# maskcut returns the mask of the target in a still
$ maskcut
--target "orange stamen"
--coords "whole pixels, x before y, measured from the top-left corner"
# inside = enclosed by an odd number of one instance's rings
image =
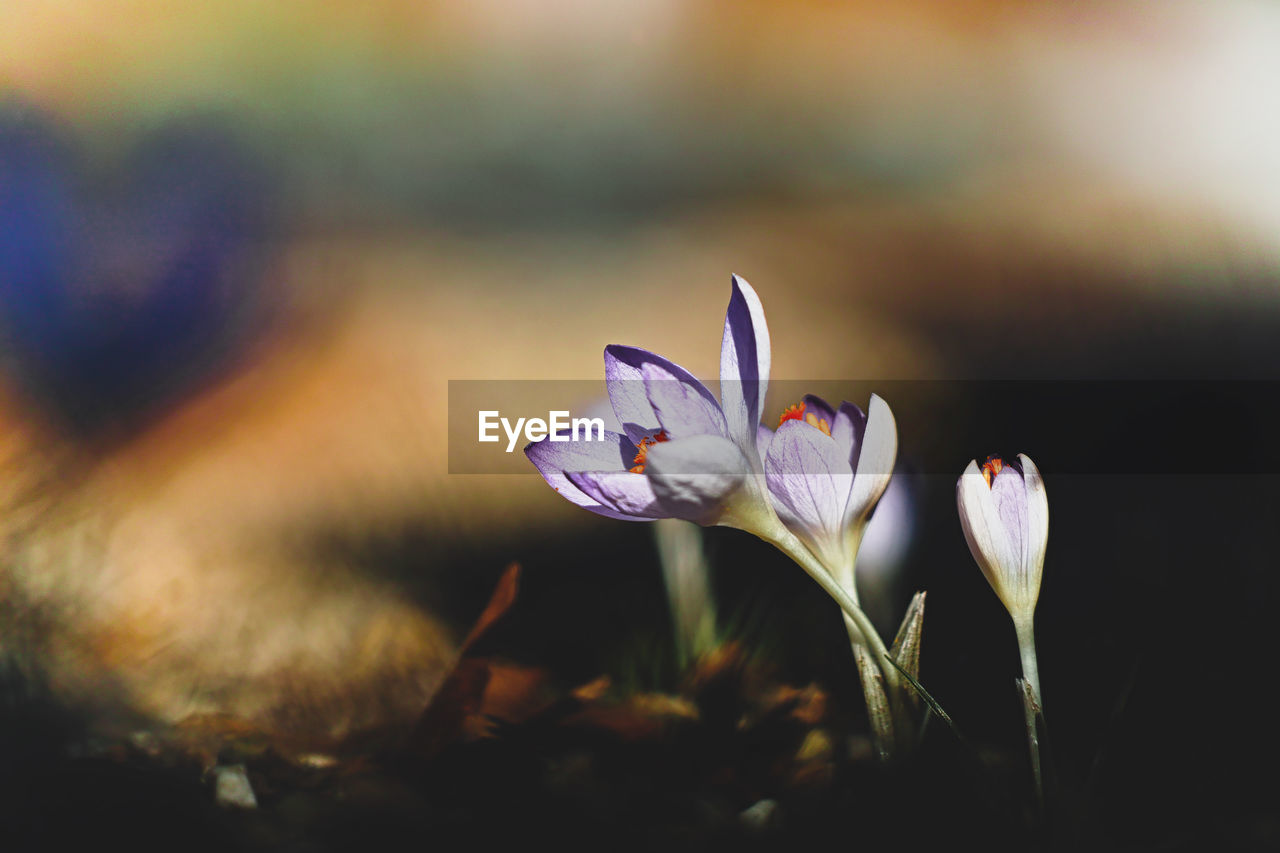
[[[830,425],[826,419],[821,419],[812,413],[807,413],[804,419],[806,423],[818,429],[825,434],[831,436]]]
[[[648,449],[656,443],[663,443],[669,440],[668,436],[664,429],[653,436],[642,438],[637,448],[638,451],[633,460],[634,467],[630,468],[628,472],[635,473],[643,473]]]
[[[826,419],[820,418],[812,412],[806,413],[806,405],[803,401],[787,407],[782,414],[778,422],[779,429],[787,420],[800,420],[809,425],[818,429],[825,434],[831,436],[830,425]]]
[[[994,478],[1001,472],[1005,464],[1001,458],[996,455],[991,455],[984,463],[981,470],[982,474],[988,485],[990,487]]]
[[[783,423],[789,420],[802,420],[806,406],[804,402],[800,402],[787,407],[783,412],[779,420],[778,427],[781,427]]]

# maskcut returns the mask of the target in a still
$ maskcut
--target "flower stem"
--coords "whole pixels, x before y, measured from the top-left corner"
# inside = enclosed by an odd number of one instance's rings
[[[1038,662],[1035,648],[1033,619],[1015,620],[1023,674],[1023,678],[1018,680],[1019,692],[1024,708],[1024,715],[1038,814],[1043,821],[1045,811],[1045,796],[1040,741],[1040,730],[1043,719],[1043,704],[1038,673]]]
[[[692,523],[675,519],[658,519],[653,526],[670,612],[673,619],[676,651],[682,667],[711,650],[714,644],[716,628],[716,608],[710,585],[710,572],[703,549],[700,528]]]
[[[784,535],[768,540],[794,560],[832,597],[861,633],[863,642],[868,646],[885,678],[886,687],[891,691],[899,691],[900,677],[896,670],[881,663],[887,653],[887,648],[867,616],[854,599],[821,565],[796,537],[788,531],[783,531]]]
[[[883,749],[891,750],[895,742],[893,721],[898,721],[899,738],[905,738],[904,743],[909,742],[911,725],[904,707],[902,681],[897,669],[890,664],[888,651],[883,641],[856,599],[856,593],[846,589],[793,533],[785,527],[772,511],[761,512],[759,506],[768,506],[767,500],[744,500],[736,506],[728,508],[719,521],[723,525],[745,530],[772,544],[801,566],[842,609],[856,659],[860,664],[860,677],[873,726]],[[871,665],[880,677],[880,684],[871,683],[862,670]],[[888,709],[883,707],[887,699]]]
[[[905,707],[900,673],[889,661],[889,653],[878,633],[856,601],[795,536],[783,528],[777,536],[768,540],[794,560],[833,598],[843,611],[855,659],[859,664],[859,673],[869,714],[882,757],[888,758],[897,744],[909,748],[914,736],[914,726]],[[882,683],[876,684],[868,671],[873,666]]]
[[[1023,676],[1032,688],[1037,703],[1043,708],[1043,701],[1038,672],[1038,661],[1035,647],[1034,630],[1034,625],[1031,619],[1015,621]]]
[[[1028,742],[1038,817],[1043,820],[1045,812],[1045,800],[1039,736],[1039,724],[1041,717],[1041,709],[1036,700],[1032,686],[1027,679],[1017,679],[1017,685],[1024,711],[1024,721]]]

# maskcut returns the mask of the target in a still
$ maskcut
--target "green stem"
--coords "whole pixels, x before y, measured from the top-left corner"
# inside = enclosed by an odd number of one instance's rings
[[[1023,676],[1033,689],[1036,702],[1043,708],[1043,701],[1038,672],[1038,663],[1035,645],[1033,620],[1027,619],[1015,622],[1020,653]]]
[[[896,669],[880,663],[888,653],[883,641],[858,603],[826,570],[800,541],[790,532],[783,529],[781,535],[767,539],[790,557],[806,571],[841,608],[860,632],[862,641],[869,647],[884,677],[887,690],[891,694],[900,691],[900,676]]]
[[[1035,648],[1033,619],[1015,621],[1023,674],[1023,678],[1019,680],[1019,690],[1024,708],[1024,716],[1039,817],[1043,820],[1045,812],[1045,800],[1040,741],[1040,724],[1043,719],[1043,703],[1038,672],[1038,662]]]
[[[888,659],[888,651],[883,641],[859,604],[852,583],[854,567],[850,563],[850,589],[846,589],[800,540],[784,525],[772,510],[762,478],[752,482],[742,499],[727,506],[718,523],[747,531],[772,544],[801,566],[840,607],[845,616],[856,658],[859,644],[869,650],[872,667],[880,673],[883,684],[882,693],[888,701],[891,720],[898,720],[899,737],[909,737],[910,724],[903,702],[903,690],[900,674]],[[863,687],[873,721],[876,715],[874,708],[878,701],[874,687],[864,683]],[[895,734],[891,731],[880,732],[887,747],[892,748]]]
[[[1036,798],[1037,812],[1042,821],[1045,813],[1045,800],[1038,727],[1041,716],[1041,710],[1036,701],[1031,684],[1025,679],[1018,679],[1017,684],[1024,709],[1024,717]]]
[[[844,612],[846,624],[856,657],[859,644],[868,648],[873,662],[883,679],[883,696],[889,701],[889,714],[892,724],[890,730],[878,733],[887,748],[893,749],[895,743],[909,749],[914,737],[914,728],[903,702],[903,690],[900,673],[889,662],[889,653],[880,636],[854,598],[816,559],[812,554],[793,534],[783,529],[784,534],[768,540],[794,560],[834,599]],[[876,716],[874,706],[878,700],[875,689],[863,684],[873,722]]]

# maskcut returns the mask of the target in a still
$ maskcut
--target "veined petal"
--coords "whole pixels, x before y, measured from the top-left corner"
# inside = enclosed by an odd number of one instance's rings
[[[569,480],[584,493],[625,520],[650,520],[670,516],[657,503],[648,479],[644,474],[638,474],[627,471],[581,471],[566,473]]]
[[[1027,523],[1028,559],[1027,567],[1031,582],[1029,592],[1033,601],[1038,599],[1040,582],[1047,545],[1048,529],[1048,514],[1047,495],[1040,472],[1030,458],[1023,454],[1019,454],[1027,495]]]
[[[1020,555],[1015,555],[998,513],[988,485],[976,462],[971,460],[957,483],[957,499],[963,531],[971,552],[995,592],[1008,608],[1011,603],[1005,581],[1020,569]]]
[[[853,461],[856,448],[861,446],[867,425],[867,416],[861,408],[852,403],[844,401],[838,410],[832,423],[831,436],[842,448],[849,459]]]
[[[641,370],[647,395],[660,424],[672,441],[696,435],[727,435],[726,421],[718,403],[707,393],[707,389],[695,380],[692,384],[655,363],[645,363]]]
[[[754,447],[770,372],[771,352],[768,331],[762,306],[756,293],[744,279],[734,275],[732,279],[732,291],[725,322],[720,364],[721,396],[730,434],[743,448]]]
[[[866,519],[887,487],[893,472],[897,450],[897,437],[896,422],[891,410],[882,398],[872,393],[869,403],[865,429],[861,442],[855,445],[850,463],[854,467],[856,474],[845,511],[844,522],[845,527]]]
[[[841,525],[853,478],[853,471],[848,460],[831,437],[800,421],[787,421],[774,433],[764,465],[767,484],[774,507],[783,523],[829,565],[838,565],[843,542]]]
[[[611,345],[605,348],[606,387],[615,413],[629,439],[636,444],[660,429],[661,425],[647,394],[642,368],[647,364],[656,366],[693,389],[710,404],[719,407],[714,395],[685,369],[647,350],[629,346]]]
[[[626,470],[637,451],[636,447],[627,437],[616,432],[606,430],[603,434],[603,440],[585,440],[553,441],[548,437],[527,445],[523,452],[544,475],[550,470],[564,471],[571,470],[608,470],[613,469]]]
[[[836,411],[823,399],[815,395],[807,395],[803,398],[804,410],[804,420],[808,423],[808,418],[811,414],[820,421],[826,420],[827,425],[827,432],[830,433],[835,421]]]
[[[766,456],[775,432],[763,424],[759,424],[757,428],[757,450],[762,464]]]
[[[1019,575],[1024,575],[1028,567],[1027,492],[1022,473],[1014,464],[1006,463],[1000,472],[993,477],[990,486],[990,494],[1000,521],[1009,539],[1011,551],[1016,559]]]
[[[549,437],[527,445],[524,449],[525,455],[535,466],[549,485],[563,497],[579,506],[608,517],[631,519],[630,515],[622,513],[610,506],[606,506],[580,489],[571,481],[565,472],[581,470],[625,470],[638,451],[627,437],[615,432],[605,431],[604,440],[552,442]]]
[[[726,504],[745,484],[751,469],[741,449],[727,438],[709,435],[697,435],[688,438],[654,445],[648,449],[645,471],[657,502],[667,515],[704,524],[714,524],[722,513]]]

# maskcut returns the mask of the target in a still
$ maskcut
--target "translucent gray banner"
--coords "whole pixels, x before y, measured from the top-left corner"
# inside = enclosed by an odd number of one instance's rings
[[[808,425],[825,436],[838,429],[831,416],[846,399],[866,413],[872,392],[887,402],[896,424],[899,462],[917,473],[957,475],[971,459],[1027,453],[1046,474],[1280,474],[1280,383],[1267,381],[1050,381],[781,380],[769,383],[759,422],[772,431],[789,420]],[[630,381],[613,388],[614,396],[632,399],[632,421],[621,427],[603,380],[455,380],[449,382],[448,454],[450,474],[537,474],[522,451],[529,442],[554,436],[572,441],[598,441],[602,430],[629,433],[628,438],[615,442],[618,468],[631,468],[646,438],[661,444],[660,427],[677,437],[719,431],[720,383],[705,382],[706,395],[685,383]],[[801,410],[807,395],[817,395],[831,407],[828,411],[813,400]],[[730,396],[753,397],[750,387]]]

